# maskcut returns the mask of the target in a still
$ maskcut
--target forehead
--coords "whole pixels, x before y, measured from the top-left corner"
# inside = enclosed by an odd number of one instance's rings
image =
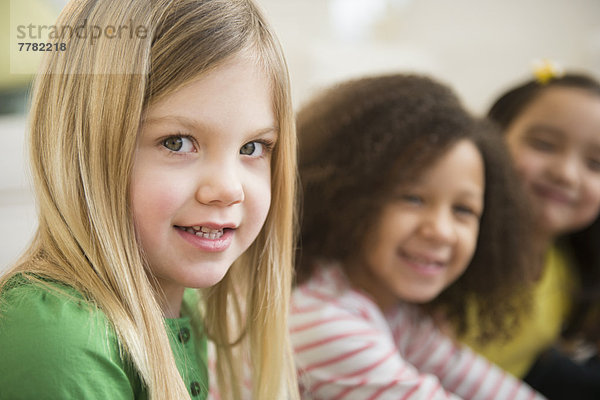
[[[432,163],[424,167],[421,173],[416,176],[413,184],[429,186],[442,191],[449,191],[454,190],[477,193],[481,192],[484,186],[484,164],[483,157],[478,147],[471,140],[463,139],[453,144],[444,152],[434,159]]]
[[[174,93],[180,96],[184,93],[192,97],[198,89],[220,93],[223,89],[238,85],[240,81],[246,80],[261,81],[261,91],[268,91],[271,95],[275,94],[275,88],[278,76],[264,56],[248,49],[243,49],[216,62],[207,68],[194,71],[182,71],[171,74],[166,73],[155,78],[160,83],[161,89],[151,95],[146,106],[147,110],[155,107],[160,102],[162,107],[167,103],[173,103]],[[194,90],[189,88],[195,86]]]
[[[600,143],[600,96],[587,90],[578,88],[554,87],[544,91],[523,111],[508,128],[509,140],[511,135],[519,135],[534,131],[543,132],[548,135],[552,134],[566,139],[591,141],[593,143]]]
[[[147,109],[147,113],[151,114],[172,113],[183,112],[189,108],[194,108],[193,113],[201,113],[217,107],[231,108],[232,113],[244,111],[234,109],[235,101],[251,104],[256,103],[258,99],[272,103],[273,92],[271,78],[260,64],[250,58],[238,55],[190,80],[164,96],[151,103]]]
[[[583,117],[586,121],[589,120],[600,124],[600,95],[584,89],[567,87],[552,87],[541,92],[523,111],[518,119],[541,117],[552,120],[557,120],[561,119],[572,120],[576,117]]]
[[[156,140],[164,135],[184,134],[192,136],[204,145],[211,143],[222,145],[226,143],[237,145],[259,134],[272,133],[279,136],[280,125],[273,102],[273,92],[267,75],[259,64],[243,57],[236,57],[191,81],[147,107],[141,127],[140,140]]]

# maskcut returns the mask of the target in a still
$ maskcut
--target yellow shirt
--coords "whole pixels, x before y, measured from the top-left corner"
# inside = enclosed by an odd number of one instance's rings
[[[553,247],[546,256],[546,263],[542,277],[533,290],[531,314],[523,314],[518,330],[508,342],[490,342],[483,346],[476,343],[473,339],[475,337],[476,327],[470,326],[463,342],[505,370],[519,378],[523,378],[529,370],[540,353],[558,340],[564,322],[572,308],[572,300],[573,286],[576,281],[576,276],[568,264],[568,260],[564,253]]]

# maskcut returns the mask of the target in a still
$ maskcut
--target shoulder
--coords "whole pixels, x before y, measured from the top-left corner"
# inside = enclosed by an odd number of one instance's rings
[[[44,396],[95,398],[105,397],[120,398],[119,393],[128,391],[131,398],[130,376],[123,366],[117,339],[105,315],[86,300],[76,290],[54,282],[31,283],[23,281],[4,290],[0,298],[0,352],[3,356],[0,362],[0,387],[13,398],[35,397],[44,392]]]
[[[354,318],[369,321],[383,322],[382,314],[376,305],[369,297],[353,288],[341,269],[337,265],[319,269],[308,281],[293,289],[291,303],[291,319],[315,318],[319,315],[323,316],[346,315],[346,318]]]
[[[6,332],[19,333],[20,340],[34,338],[49,344],[58,345],[62,343],[77,344],[82,341],[89,344],[95,339],[102,337],[107,338],[107,321],[104,314],[84,299],[80,293],[70,287],[54,282],[41,281],[33,283],[22,280],[16,284],[11,285],[3,292],[0,298],[0,334],[4,339]]]
[[[335,270],[327,270],[322,274],[318,274],[302,285],[294,289],[290,313],[289,324],[291,339],[297,355],[310,349],[319,352],[326,348],[348,346],[353,347],[360,342],[370,342],[375,339],[387,347],[391,344],[390,329],[383,315],[375,304],[368,298],[359,292],[351,288]]]
[[[10,319],[26,319],[30,316],[36,316],[46,322],[50,319],[54,320],[58,316],[75,316],[91,311],[91,306],[78,291],[66,285],[54,281],[42,280],[29,281],[25,278],[18,276],[11,279],[4,288],[0,296],[0,315],[3,320]]]

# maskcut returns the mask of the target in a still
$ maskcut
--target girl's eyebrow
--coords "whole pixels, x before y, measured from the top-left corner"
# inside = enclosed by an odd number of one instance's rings
[[[142,121],[143,124],[159,124],[163,123],[174,122],[182,125],[190,129],[195,129],[204,125],[199,121],[184,117],[180,116],[167,115],[165,116],[146,118],[145,117]]]
[[[560,138],[568,137],[568,135],[565,131],[559,128],[553,126],[542,124],[537,124],[528,128],[525,132],[527,134],[545,133],[549,133]],[[596,143],[589,143],[587,147],[592,152],[600,152],[600,142]]]
[[[588,141],[587,145],[586,143],[586,148],[589,152],[594,153],[600,153],[600,141],[597,140],[597,138],[593,138],[592,140]]]
[[[540,124],[536,124],[529,127],[525,132],[526,134],[545,133],[549,133],[554,135],[561,136],[561,137],[565,135],[565,132],[561,129],[554,126],[549,125],[541,123]]]
[[[164,116],[147,118],[142,120],[142,124],[151,124],[149,125],[173,122],[177,123],[190,130],[210,131],[213,129],[208,125],[199,120],[188,118],[183,116],[169,115]],[[273,133],[277,137],[279,133],[279,128],[276,126],[267,126],[267,127],[248,132],[248,136],[260,136]]]
[[[484,194],[485,190],[483,188],[471,186],[472,187],[467,187],[463,188],[461,192],[458,194],[461,196],[465,199],[472,200],[477,200],[481,199]]]

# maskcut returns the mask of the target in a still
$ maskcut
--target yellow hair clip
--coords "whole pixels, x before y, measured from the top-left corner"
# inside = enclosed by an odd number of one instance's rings
[[[552,79],[560,77],[564,75],[564,70],[558,64],[546,59],[534,61],[533,70],[536,81],[541,84],[546,84],[552,80]]]

